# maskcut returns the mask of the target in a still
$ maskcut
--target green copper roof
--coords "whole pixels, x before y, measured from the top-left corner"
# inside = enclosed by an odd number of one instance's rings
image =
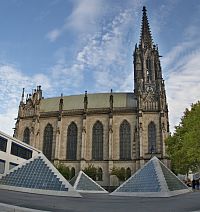
[[[113,107],[116,108],[132,108],[136,107],[136,101],[134,93],[113,93]],[[109,105],[110,93],[97,93],[95,94],[88,94],[88,109],[101,108],[109,108]],[[83,109],[84,107],[84,94],[80,95],[66,96],[63,97],[63,110],[72,110]],[[52,98],[42,99],[40,107],[40,111],[43,112],[58,111],[59,109],[59,105],[60,97],[56,97]]]

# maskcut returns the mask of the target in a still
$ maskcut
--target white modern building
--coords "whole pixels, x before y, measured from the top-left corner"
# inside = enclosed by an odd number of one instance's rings
[[[6,134],[0,131],[0,176],[1,176],[5,173],[6,173],[12,168],[18,165],[35,156],[39,153],[42,152],[35,148],[25,143]]]

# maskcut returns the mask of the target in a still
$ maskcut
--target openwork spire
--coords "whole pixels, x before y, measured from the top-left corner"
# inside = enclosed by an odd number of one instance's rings
[[[147,11],[145,6],[144,6],[142,11],[143,11],[142,23],[141,30],[140,44],[142,47],[151,48],[152,48],[153,44],[153,42],[150,29],[149,25],[146,11]]]

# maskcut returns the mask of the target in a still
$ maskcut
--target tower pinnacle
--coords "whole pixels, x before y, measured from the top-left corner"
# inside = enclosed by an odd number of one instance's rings
[[[142,24],[141,28],[141,32],[140,43],[141,47],[146,48],[152,48],[153,44],[153,42],[150,29],[148,21],[147,15],[146,11],[147,12],[146,8],[144,5],[142,12],[143,10]]]
[[[23,88],[21,99],[21,103],[25,102],[24,101],[24,94],[25,88]]]

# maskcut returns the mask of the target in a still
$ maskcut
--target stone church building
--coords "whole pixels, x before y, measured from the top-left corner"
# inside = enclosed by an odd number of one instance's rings
[[[103,186],[108,186],[112,184],[110,176],[111,172],[114,167],[119,168],[125,173],[126,177],[130,176],[153,156],[156,156],[167,165],[167,160],[165,148],[165,140],[169,133],[168,110],[165,87],[159,57],[158,47],[154,45],[147,17],[146,8],[143,6],[143,13],[139,45],[135,45],[133,58],[134,70],[134,92],[115,92],[103,93],[85,94],[47,98],[42,97],[41,85],[34,90],[33,94],[28,96],[24,101],[24,89],[19,107],[18,115],[15,128],[14,137],[23,141],[43,151],[47,158],[54,163],[61,163],[69,167],[73,175],[86,167],[90,164],[97,168],[97,176],[96,180]]]

